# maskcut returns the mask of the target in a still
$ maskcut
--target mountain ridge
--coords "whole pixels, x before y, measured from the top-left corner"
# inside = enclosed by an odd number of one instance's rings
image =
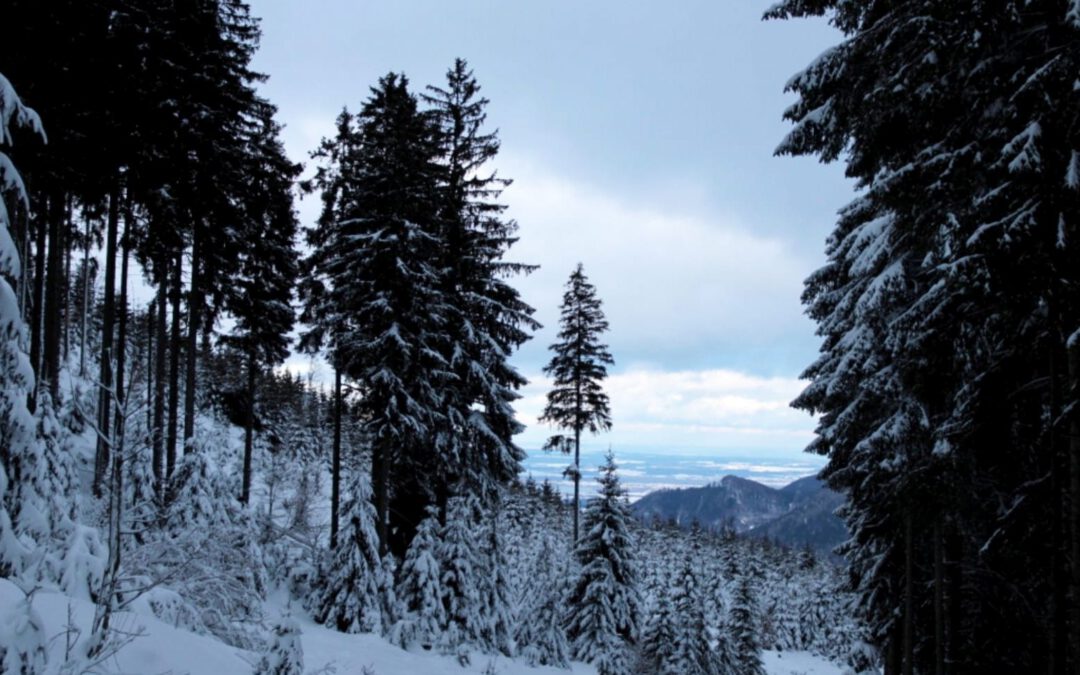
[[[843,503],[843,496],[831,490],[815,475],[803,477],[779,488],[774,488],[743,477],[728,475],[715,482],[699,487],[662,489],[650,492],[631,504],[631,509],[638,518],[645,521],[653,519],[672,520],[680,525],[688,525],[695,521],[708,528],[730,527],[737,533],[748,536],[767,538],[792,547],[809,546],[819,553],[832,555],[834,548],[847,539],[847,528],[835,512]]]

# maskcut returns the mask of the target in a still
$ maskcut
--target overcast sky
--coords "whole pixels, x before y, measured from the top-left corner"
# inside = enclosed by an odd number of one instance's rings
[[[279,108],[291,157],[305,161],[343,106],[358,110],[378,77],[390,71],[405,72],[417,92],[426,84],[441,84],[455,56],[467,59],[490,102],[488,122],[499,130],[503,150],[492,167],[515,182],[503,195],[522,235],[512,258],[542,266],[539,272],[516,283],[545,327],[514,359],[532,382],[518,408],[529,429],[519,440],[527,448],[536,448],[551,430],[535,424],[548,383],[540,375],[556,328],[563,283],[579,260],[597,288],[612,327],[607,339],[617,363],[609,380],[615,431],[589,441],[592,449],[613,445],[617,452],[667,452],[800,460],[814,421],[787,405],[802,388],[797,376],[814,357],[819,343],[799,303],[803,279],[823,262],[824,243],[838,209],[852,197],[840,166],[823,166],[812,159],[772,157],[788,126],[780,116],[793,97],[783,93],[784,82],[840,37],[823,22],[761,22],[760,17],[772,0],[681,0],[675,3],[547,0],[543,2],[454,1],[252,0],[253,13],[262,18],[263,39],[254,65],[271,77],[262,90]],[[318,206],[310,197],[300,207],[305,225],[312,221]],[[290,363],[303,368],[303,356]]]

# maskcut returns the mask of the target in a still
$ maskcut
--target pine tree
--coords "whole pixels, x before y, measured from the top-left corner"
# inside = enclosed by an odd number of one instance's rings
[[[885,655],[888,672],[943,671],[949,662],[984,670],[1071,672],[1080,664],[1080,493],[1080,443],[1072,433],[1080,359],[1076,346],[1078,295],[1076,235],[1080,145],[1076,130],[1077,16],[1073,2],[911,2],[886,8],[873,3],[789,1],[770,9],[770,18],[828,15],[845,38],[788,83],[799,99],[785,114],[796,125],[779,149],[786,154],[816,154],[828,161],[847,155],[847,171],[864,193],[844,211],[830,240],[828,265],[808,280],[805,299],[825,338],[821,358],[806,372],[812,383],[796,405],[821,414],[815,451],[830,455],[824,476],[848,496],[847,518],[853,535],[847,554],[868,611],[872,639]],[[974,594],[967,591],[974,579],[996,579]],[[1030,600],[1021,609],[1006,599],[1016,592]],[[1001,634],[991,642],[977,636]]]
[[[567,473],[574,482],[573,536],[575,541],[579,538],[580,487],[580,442],[582,432],[586,430],[594,434],[612,427],[609,400],[601,385],[607,374],[607,366],[614,363],[606,345],[599,342],[600,335],[608,329],[595,288],[589,283],[579,262],[568,282],[561,307],[559,339],[550,349],[556,353],[543,372],[553,378],[553,387],[547,396],[547,403],[539,420],[573,432],[573,436],[555,435],[545,443],[544,449],[574,453],[574,463]]]
[[[675,619],[672,594],[668,586],[671,578],[668,574],[656,573],[651,594],[652,607],[644,627],[641,642],[641,652],[650,669],[660,672],[665,672],[674,655],[675,641],[675,633],[674,629]]]
[[[630,524],[632,517],[616,472],[613,453],[609,449],[599,475],[599,496],[588,504],[584,519],[584,531],[575,548],[574,555],[579,567],[573,587],[568,598],[567,632],[575,658],[594,664],[603,675],[627,672],[630,646],[638,639],[641,601],[637,585],[638,581]]]
[[[480,87],[465,61],[458,58],[447,74],[446,88],[430,86],[424,98],[436,126],[440,155],[438,163],[439,228],[442,242],[441,285],[449,309],[443,349],[454,378],[444,385],[449,412],[448,485],[463,479],[483,492],[516,479],[524,453],[511,438],[523,428],[514,418],[513,402],[526,381],[509,362],[510,355],[540,326],[531,318],[533,311],[507,281],[511,276],[530,273],[536,267],[502,260],[516,239],[517,223],[502,216],[506,206],[497,202],[501,192],[511,181],[498,177],[490,167],[500,148],[496,132],[484,133],[488,100],[480,95]]]
[[[0,577],[21,571],[25,563],[26,550],[16,537],[8,508],[12,457],[18,453],[26,457],[34,446],[34,422],[25,403],[34,386],[34,374],[23,348],[26,332],[15,291],[10,280],[19,279],[21,267],[19,253],[12,235],[10,211],[6,199],[13,194],[15,202],[26,210],[29,206],[22,180],[4,149],[11,145],[13,128],[25,127],[44,137],[37,115],[24,105],[7,79],[0,73],[0,450],[0,564]]]
[[[479,523],[479,504],[475,495],[454,496],[448,500],[446,518],[438,553],[447,624],[440,647],[446,653],[456,654],[467,663],[467,647],[479,646],[483,643],[484,621],[480,594],[483,583],[481,576],[483,565],[479,550],[475,543],[475,533]]]
[[[416,643],[429,648],[437,643],[447,622],[438,552],[440,528],[437,508],[432,505],[427,508],[427,515],[418,528],[401,567],[400,582],[397,588],[397,596],[402,605],[404,614],[396,624],[391,635],[394,642],[403,646]]]
[[[225,306],[237,323],[225,341],[244,355],[247,374],[246,392],[247,406],[241,501],[247,503],[250,498],[257,373],[264,367],[272,367],[288,356],[289,335],[295,318],[290,302],[298,273],[294,240],[297,230],[297,218],[292,201],[292,185],[301,168],[287,160],[279,137],[281,128],[273,119],[275,108],[267,102],[260,102],[257,124],[249,142],[249,188],[243,195],[244,235],[248,243],[238,260],[234,262],[236,278],[226,295]]]
[[[32,604],[32,595],[27,595],[16,604],[14,608],[0,617],[0,671],[14,675],[31,675],[44,672],[48,662],[46,646],[47,640],[44,623]]]
[[[765,671],[761,659],[761,653],[756,634],[756,616],[755,601],[748,577],[744,575],[740,579],[731,606],[728,622],[737,672],[747,675],[764,675]]]
[[[712,656],[710,652],[699,579],[695,569],[696,565],[694,552],[688,548],[684,555],[683,563],[674,582],[672,602],[673,606],[674,624],[671,637],[671,652],[668,658],[661,662],[660,672],[664,673],[694,675],[706,675],[712,672]]]
[[[529,664],[535,666],[547,665],[568,669],[570,649],[562,623],[563,603],[565,589],[565,564],[558,563],[555,552],[555,544],[551,535],[544,535],[540,549],[523,600],[525,607],[518,621],[515,639],[521,657]]]
[[[416,523],[400,521],[399,510],[390,508],[390,483],[394,482],[396,500],[430,500],[434,482],[429,478],[447,475],[446,434],[434,433],[443,427],[443,383],[452,377],[441,349],[448,311],[440,285],[439,257],[442,243],[436,223],[437,143],[429,117],[421,113],[404,77],[393,73],[382,77],[356,119],[342,118],[348,141],[340,143],[344,151],[327,173],[324,182],[335,190],[325,202],[324,231],[317,236],[321,249],[314,259],[316,276],[323,281],[316,311],[333,311],[333,350],[342,370],[365,392],[358,409],[372,447],[372,479],[381,545],[388,547],[390,531],[396,533],[394,551],[402,555]]]
[[[342,531],[343,539],[333,551],[326,579],[317,601],[314,616],[317,621],[347,633],[369,632],[382,633],[392,620],[385,602],[386,588],[391,582],[386,577],[383,562],[378,550],[378,540],[375,531],[375,515],[370,489],[365,479],[361,478],[354,482],[351,496],[344,506],[345,526]]]
[[[267,651],[261,657],[255,668],[255,673],[262,675],[304,675],[304,660],[300,629],[296,621],[290,617],[286,616],[278,620],[272,628],[273,637]]]

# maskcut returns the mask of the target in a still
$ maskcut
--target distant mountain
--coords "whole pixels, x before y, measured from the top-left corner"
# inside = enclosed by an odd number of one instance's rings
[[[809,546],[822,553],[828,553],[847,538],[846,527],[834,511],[843,503],[843,496],[830,490],[815,475],[800,479],[778,490],[741,477],[727,476],[720,481],[704,487],[660,490],[647,494],[632,505],[635,516],[646,521],[656,518],[674,521],[685,527],[696,520],[704,527],[730,526],[740,533],[768,538],[793,547]]]

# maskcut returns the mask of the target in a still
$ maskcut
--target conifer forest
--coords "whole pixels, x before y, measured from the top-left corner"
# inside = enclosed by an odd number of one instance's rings
[[[602,26],[589,6],[531,3],[289,2],[282,0],[3,0],[0,4],[0,673],[268,674],[928,675],[1080,673],[1080,0],[780,0],[768,3],[675,3],[662,12],[732,40],[741,33],[776,36],[760,55],[696,64],[694,43],[643,22],[643,3],[607,3]],[[697,218],[711,191],[678,182],[697,169],[693,146],[743,148],[719,157],[734,213],[752,198],[770,209],[717,240]],[[606,187],[643,198],[650,180],[680,211],[668,219],[579,187],[595,159]],[[401,39],[396,18],[435,14],[440,47]],[[732,109],[762,120],[768,151],[746,151],[759,128],[724,129]],[[360,49],[369,63],[413,55],[375,76],[331,55]],[[795,327],[799,347],[772,350],[767,313]],[[577,163],[573,180],[544,176],[535,157]],[[574,208],[603,222],[550,227],[544,217]],[[699,64],[707,74],[681,99],[664,89]],[[306,80],[337,108],[279,93]],[[618,67],[624,49],[661,62],[657,69]],[[796,287],[768,297],[754,289],[792,277]],[[369,25],[364,38],[337,44],[350,22]],[[567,43],[521,42],[556,27]],[[554,120],[569,130],[563,139],[537,131]],[[726,20],[714,25],[694,13],[707,5]],[[712,449],[682,456],[697,433]],[[601,65],[573,62],[591,44]],[[693,362],[700,324],[707,356]],[[627,154],[602,156],[611,139]],[[487,12],[492,22],[457,30]],[[642,166],[672,174],[658,182]]]

